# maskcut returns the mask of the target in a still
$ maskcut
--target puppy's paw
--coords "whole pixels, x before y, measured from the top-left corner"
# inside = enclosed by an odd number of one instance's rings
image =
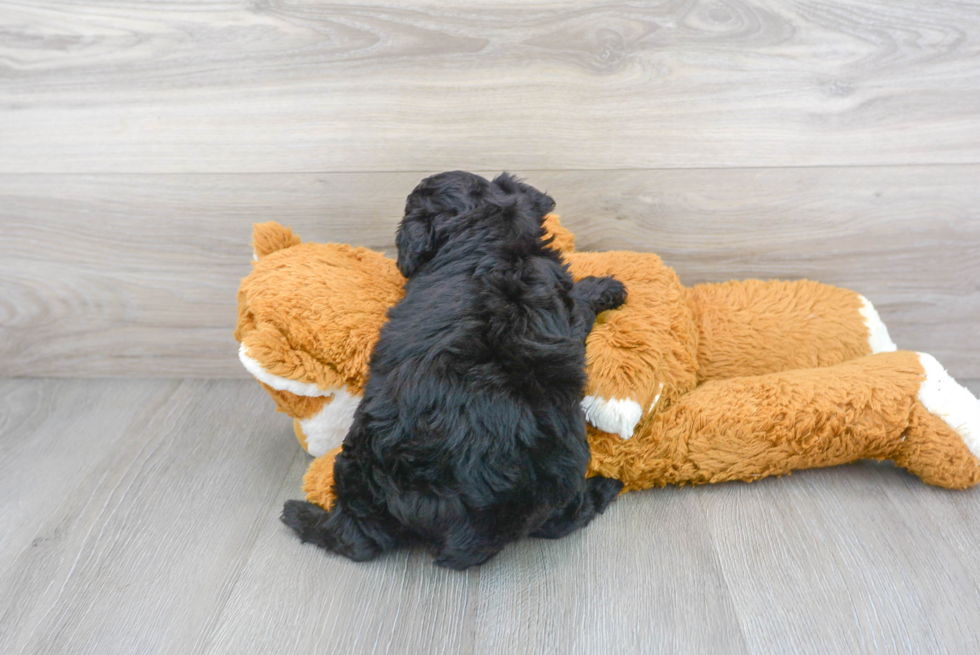
[[[462,571],[473,566],[477,566],[481,565],[493,557],[501,550],[501,546],[496,545],[473,549],[470,551],[451,551],[443,549],[435,555],[434,563],[438,566],[448,568],[458,571]]]
[[[603,513],[613,499],[619,494],[624,485],[620,480],[599,476],[595,476],[587,479],[586,483],[588,492],[592,498],[596,513]]]
[[[293,500],[288,500],[284,505],[280,520],[297,534],[303,542],[317,542],[319,531],[317,527],[319,523],[327,518],[328,512],[316,505],[305,501]]]
[[[590,304],[593,310],[597,314],[607,310],[616,309],[626,302],[627,296],[627,289],[623,283],[611,276],[603,277],[595,277],[591,276],[582,279],[574,285],[576,289]]]
[[[616,309],[622,306],[627,300],[627,290],[624,284],[620,281],[612,277],[601,278],[602,283],[602,290],[599,297],[596,302],[596,307],[597,313],[608,310]]]

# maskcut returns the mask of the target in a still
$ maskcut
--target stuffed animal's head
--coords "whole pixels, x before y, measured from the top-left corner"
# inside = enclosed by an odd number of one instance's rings
[[[253,226],[254,271],[243,280],[238,295],[238,324],[234,335],[240,343],[239,356],[244,367],[263,385],[276,402],[279,410],[294,418],[294,430],[302,445],[316,457],[339,445],[346,434],[367,378],[369,358],[389,308],[401,298],[405,281],[394,260],[369,249],[340,244],[302,243],[287,227],[271,222]],[[544,223],[557,248],[573,249],[572,235],[559,225],[557,216],[550,215]]]
[[[264,385],[281,410],[294,418],[297,435],[306,435],[305,448],[318,456],[341,442],[350,423],[367,376],[368,360],[388,308],[401,298],[404,281],[394,261],[375,251],[339,244],[304,244],[287,228],[275,223],[255,224],[253,235],[255,254],[252,273],[243,280],[238,296],[238,324],[235,335],[240,343],[239,355],[244,367]]]

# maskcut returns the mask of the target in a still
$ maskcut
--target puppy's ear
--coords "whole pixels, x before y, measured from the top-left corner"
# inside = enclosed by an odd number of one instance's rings
[[[515,194],[520,192],[521,183],[519,178],[505,171],[493,179],[493,184],[506,194]]]
[[[530,199],[536,215],[543,222],[545,216],[551,212],[555,208],[556,204],[552,197],[538,190],[533,187],[527,186],[526,196]]]
[[[396,244],[398,253],[397,266],[402,275],[406,278],[410,278],[422,266],[433,257],[437,248],[432,221],[426,216],[407,214],[398,228],[396,239]]]
[[[523,195],[530,204],[536,217],[541,221],[555,206],[555,201],[548,195],[525,183],[515,176],[504,171],[492,181],[503,192],[510,195]]]

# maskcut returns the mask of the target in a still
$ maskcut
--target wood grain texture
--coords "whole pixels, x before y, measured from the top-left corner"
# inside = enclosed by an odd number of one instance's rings
[[[0,172],[89,173],[116,172],[324,172],[504,168],[548,170],[953,163],[980,163],[980,68],[976,64],[980,35],[980,6],[968,1],[803,0],[786,4],[762,0],[671,0],[643,6],[613,2],[342,2],[233,0],[136,2],[125,0],[2,0],[0,52]]]
[[[76,410],[60,415],[60,420],[101,421],[101,429],[126,436],[110,444],[87,440],[99,461],[75,481],[69,494],[47,507],[33,537],[20,544],[6,544],[0,588],[0,651],[7,653],[129,653],[198,652],[240,574],[261,522],[275,509],[271,505],[298,448],[289,438],[287,425],[271,409],[261,392],[238,381],[154,382],[156,395],[136,407],[135,417],[118,425],[115,412],[105,411],[104,404],[132,400],[129,381],[96,382],[104,398],[77,412],[89,383],[69,385],[46,382],[45,394],[81,395],[73,400],[59,399],[56,404]],[[27,429],[5,431],[4,440],[39,439],[71,450],[70,440],[81,435]],[[19,494],[31,494],[44,477],[19,485]],[[37,462],[51,463],[51,455]]]
[[[972,554],[965,559],[942,537],[924,499],[942,497],[954,504],[966,500],[972,521],[978,514],[977,494],[972,489],[964,499],[930,488],[895,467],[864,464],[795,474],[792,479],[770,479],[757,483],[699,487],[696,491],[706,514],[745,637],[757,652],[827,653],[832,652],[895,653],[937,652],[970,653],[980,648],[973,610],[961,610],[964,602],[976,606],[980,591]],[[945,522],[946,530],[961,531],[963,522]]]
[[[15,528],[0,541],[0,651],[7,653],[349,653],[511,654],[516,653],[976,653],[980,618],[980,570],[974,553],[980,526],[980,494],[977,489],[957,492],[932,488],[890,465],[862,464],[802,472],[781,479],[636,492],[620,498],[588,528],[559,541],[530,540],[512,545],[487,565],[461,574],[436,568],[423,551],[403,551],[359,565],[302,544],[277,521],[283,499],[300,497],[300,477],[309,460],[290,437],[288,420],[275,414],[257,386],[248,381],[12,380],[0,382],[0,448],[25,474],[0,476],[0,513]],[[968,384],[980,394],[980,379]]]
[[[241,278],[249,272],[251,223],[269,220],[290,224],[304,240],[347,242],[393,252],[394,233],[406,195],[426,173],[300,175],[0,175],[0,280],[0,376],[141,376],[244,377],[231,334],[235,320],[235,293]],[[957,377],[980,377],[980,166],[924,166],[918,167],[754,169],[573,172],[524,171],[530,181],[554,194],[565,223],[577,234],[580,250],[627,249],[658,252],[688,284],[737,278],[808,278],[855,289],[873,300],[900,347],[933,353]]]
[[[65,502],[76,487],[94,471],[107,450],[126,436],[126,432],[144,406],[159,402],[173,384],[150,381],[134,381],[123,386],[106,381],[80,381],[2,380],[0,384],[0,534],[0,575],[9,574],[12,556],[28,546],[42,546],[44,542],[59,538],[59,534],[38,535],[47,512]],[[0,622],[0,633],[4,632],[4,624]]]
[[[302,498],[300,479],[311,459],[304,454],[297,457],[256,541],[249,561],[244,565],[239,583],[228,601],[205,652],[212,653],[275,652],[292,653],[332,653],[413,652],[472,653],[472,635],[479,570],[461,573],[437,569],[419,552],[388,553],[366,568],[342,558],[325,556],[317,548],[302,544],[276,519],[285,499]]]
[[[460,574],[435,567],[426,553],[417,551],[387,554],[366,568],[299,543],[282,526],[270,522],[227,605],[208,653],[272,652],[365,653],[654,653],[708,652],[722,644],[731,653],[747,652],[696,498],[682,489],[661,491],[658,503],[638,495],[623,498],[588,529],[556,542],[533,540],[513,545],[485,566]],[[298,484],[293,483],[281,499],[300,496]],[[303,468],[292,471],[297,480]]]

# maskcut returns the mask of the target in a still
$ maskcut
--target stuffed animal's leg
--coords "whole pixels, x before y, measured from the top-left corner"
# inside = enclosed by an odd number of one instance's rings
[[[698,382],[775,372],[792,369],[830,366],[870,354],[895,350],[884,324],[868,300],[855,292],[806,280],[792,282],[748,280],[694,286],[686,291],[699,328],[698,361]]]
[[[905,351],[872,355],[834,366],[707,382],[664,410],[645,419],[629,442],[595,431],[589,432],[592,451],[591,472],[621,479],[629,490],[668,484],[695,484],[733,480],[749,481],[795,470],[835,465],[863,459],[892,460],[929,483],[949,488],[964,488],[980,482],[980,402],[956,382],[929,356]]]
[[[338,447],[315,459],[309,466],[303,478],[303,490],[306,495],[306,501],[315,504],[326,510],[330,510],[336,500],[334,492],[334,466],[336,458],[342,451],[342,447]]]
[[[980,401],[967,389],[956,382],[936,359],[926,354],[919,354],[925,376],[910,415],[909,426],[902,443],[892,458],[899,465],[922,478],[926,483],[952,488],[964,488],[975,485],[980,479],[977,462],[980,457]]]
[[[560,538],[586,525],[597,515],[603,513],[613,499],[622,489],[624,485],[621,481],[600,476],[587,478],[585,486],[568,504],[546,520],[539,528],[529,535],[533,537],[555,539]]]

